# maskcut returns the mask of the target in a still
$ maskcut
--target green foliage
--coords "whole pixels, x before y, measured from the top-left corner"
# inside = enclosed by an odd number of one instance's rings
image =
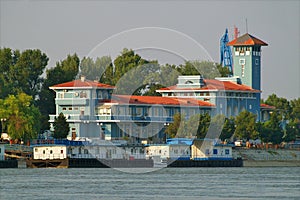
[[[272,106],[275,106],[278,111],[279,109],[279,114],[282,115],[284,115],[286,119],[288,119],[290,118],[291,108],[289,101],[285,98],[281,98],[276,96],[277,95],[273,94],[269,96],[268,95],[267,101],[266,99],[265,103]]]
[[[60,113],[58,117],[55,117],[54,124],[53,122],[54,132],[54,138],[59,139],[64,139],[68,136],[69,130],[70,129],[69,124],[66,119],[64,115],[62,114],[64,113]]]
[[[172,138],[176,137],[193,138],[205,138],[210,124],[210,115],[206,113],[204,114],[197,114],[192,116],[187,120],[185,119],[185,115],[178,113],[176,113],[173,117],[173,123],[172,123],[167,127],[165,132]]]
[[[252,138],[256,138],[258,137],[258,133],[255,123],[256,125],[256,115],[248,111],[245,110],[241,112],[240,113],[236,118],[235,123],[237,126],[234,133],[235,137],[237,137],[241,139],[246,139],[248,140]]]
[[[183,119],[185,119],[185,116],[180,114],[181,113],[176,113],[175,115],[174,113],[173,119],[173,123],[169,124],[170,125],[166,127],[165,132],[167,135],[168,133],[168,138],[175,138],[178,132],[180,126],[182,126],[181,124]]]
[[[228,139],[232,137],[235,131],[235,121],[234,117],[229,117],[231,118],[226,118],[224,123],[221,135],[220,134],[220,138],[223,142],[226,139]]]
[[[107,56],[102,56],[104,57],[98,58],[95,61],[95,63],[92,58],[88,58],[84,57],[82,60],[80,65],[81,69],[81,74],[85,75],[87,79],[91,80],[95,80],[99,81],[103,83],[109,84],[113,84],[112,79],[113,81],[113,70],[112,61],[111,57]]]
[[[2,101],[0,98],[0,114],[1,118],[5,118],[7,119],[6,123],[7,131],[9,135],[12,139],[22,139],[24,140],[36,138],[37,135],[40,130],[40,124],[38,119],[40,118],[40,113],[38,109],[33,105],[33,101],[32,97],[24,93],[20,93],[16,95],[10,95]]]
[[[209,114],[207,113],[199,115],[199,121],[197,133],[197,138],[204,139],[208,131],[210,124],[211,118]]]
[[[35,98],[39,93],[43,79],[42,80],[41,76],[48,62],[48,57],[38,49],[34,50],[29,49],[22,52],[18,51],[19,50],[14,51],[8,48],[0,49],[0,87],[1,91],[0,96],[2,99],[6,97],[10,94],[16,95],[20,92],[23,92]]]
[[[195,60],[197,61],[188,61],[183,65],[181,65],[177,68],[176,68],[180,74],[185,75],[199,75],[201,74],[204,78],[209,79],[213,79],[216,77],[220,77],[220,76],[224,77],[225,76],[226,77],[230,75],[230,71],[229,71],[228,67],[222,67],[222,66],[212,62],[206,61],[199,61]]]

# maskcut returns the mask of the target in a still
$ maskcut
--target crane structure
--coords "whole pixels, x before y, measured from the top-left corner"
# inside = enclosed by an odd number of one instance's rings
[[[225,33],[220,40],[220,64],[224,67],[228,67],[231,73],[233,73],[233,67],[231,47],[226,45],[229,41],[228,34],[228,30],[226,27]]]

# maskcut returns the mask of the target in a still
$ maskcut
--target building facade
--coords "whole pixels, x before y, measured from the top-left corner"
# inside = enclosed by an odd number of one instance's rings
[[[56,103],[56,113],[50,116],[50,122],[52,126],[55,119],[61,112],[65,115],[70,126],[69,138],[73,140],[80,138],[98,138],[108,140],[119,140],[124,139],[128,140],[132,143],[140,143],[145,139],[150,139],[154,142],[163,142],[165,126],[172,122],[174,114],[183,112],[188,119],[191,115],[208,113],[212,116],[218,114],[222,114],[227,117],[236,116],[245,109],[257,115],[257,121],[264,121],[268,119],[271,109],[268,105],[260,105],[261,81],[261,46],[266,46],[267,44],[248,33],[228,43],[227,46],[233,46],[233,77],[223,77],[212,79],[204,79],[201,75],[191,76],[179,76],[177,85],[157,90],[163,96],[145,96],[117,95],[113,94],[114,86],[104,84],[94,81],[86,80],[84,76],[77,80],[52,86],[49,88],[56,92],[55,105]]]
[[[113,92],[114,87],[109,85],[102,84],[98,82],[90,81],[82,77],[81,79],[49,87],[56,92],[55,104],[56,102],[56,113],[50,116],[51,129],[53,130],[53,123],[56,117],[62,112],[66,118],[70,126],[69,138],[73,140],[80,138],[99,138],[107,140],[118,140],[125,139],[132,143],[139,143],[145,139],[150,139],[154,142],[161,142],[164,137],[164,131],[167,124],[172,122],[174,114],[179,113],[184,113],[187,118],[196,114],[212,113],[215,108],[213,104],[192,98],[178,99],[168,97],[146,96],[114,95]]]

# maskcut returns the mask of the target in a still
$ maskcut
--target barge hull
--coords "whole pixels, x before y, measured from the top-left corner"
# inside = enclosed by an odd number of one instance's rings
[[[69,168],[150,168],[154,166],[153,160],[152,159],[146,160],[148,159],[136,159],[132,160],[120,159],[111,159],[113,160],[107,159],[85,158],[79,158],[81,159],[74,158],[70,158],[69,161]]]
[[[167,167],[243,167],[243,160],[241,159],[235,159],[231,160],[183,160],[177,160],[168,162]]]

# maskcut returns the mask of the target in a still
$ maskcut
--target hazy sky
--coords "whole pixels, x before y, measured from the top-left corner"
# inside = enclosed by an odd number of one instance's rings
[[[300,1],[213,1],[145,1],[100,1],[93,0],[87,1],[72,0],[58,1],[34,0],[20,1],[0,0],[0,46],[23,50],[31,48],[37,48],[44,52],[50,58],[49,67],[55,66],[55,62],[63,59],[69,54],[77,53],[80,57],[91,55],[91,51],[100,43],[114,35],[130,29],[146,27],[159,27],[163,28],[161,32],[168,35],[165,31],[171,29],[187,35],[186,40],[177,37],[175,31],[171,38],[173,43],[166,39],[156,40],[165,47],[164,41],[170,46],[174,45],[181,46],[185,53],[191,55],[184,58],[201,59],[206,51],[213,60],[219,62],[219,38],[224,34],[225,28],[229,29],[230,40],[232,38],[234,25],[239,28],[242,35],[246,32],[246,17],[248,24],[248,32],[269,44],[267,47],[263,47],[262,58],[262,97],[264,98],[273,93],[285,98],[292,99],[300,97],[300,13]],[[125,46],[109,50],[109,54],[113,56],[121,51],[123,47],[134,49],[145,43],[141,42],[136,46],[128,40]],[[147,45],[151,44],[154,33],[148,32],[147,36],[135,31],[138,40],[145,40]],[[194,39],[206,50],[201,52],[202,49],[183,47]],[[162,62],[175,63],[179,62],[177,58],[171,56],[167,59],[159,58]],[[155,59],[159,56],[156,51],[151,59]],[[125,35],[123,40],[131,36]],[[143,54],[143,50],[138,53]],[[100,57],[105,55],[97,55]]]

